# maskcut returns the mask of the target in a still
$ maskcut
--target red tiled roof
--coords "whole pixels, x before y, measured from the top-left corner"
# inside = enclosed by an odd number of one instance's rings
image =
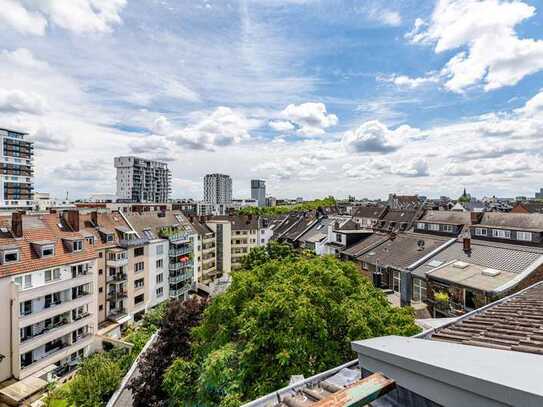
[[[43,214],[39,215],[23,215],[23,238],[14,238],[11,232],[4,233],[0,233],[0,246],[12,245],[18,247],[20,251],[20,259],[17,263],[0,265],[0,277],[34,271],[62,265],[91,260],[98,256],[94,247],[84,240],[84,236],[78,232],[72,232],[60,219],[58,214]],[[39,241],[55,241],[55,257],[40,258],[34,250],[32,243]],[[73,238],[75,237],[83,239],[83,250],[79,252],[69,252],[63,243],[62,238]],[[2,216],[0,219],[0,227],[4,228],[11,229],[11,216]]]

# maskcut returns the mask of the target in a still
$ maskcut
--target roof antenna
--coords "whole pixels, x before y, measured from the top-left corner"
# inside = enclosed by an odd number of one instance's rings
[[[66,191],[66,202],[69,202],[69,191]]]

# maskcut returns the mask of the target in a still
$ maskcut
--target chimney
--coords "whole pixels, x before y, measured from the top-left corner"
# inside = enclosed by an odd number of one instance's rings
[[[92,211],[90,215],[91,215],[91,220],[94,226],[99,226],[98,217],[98,211]]]
[[[471,212],[470,214],[471,220],[471,224],[474,225],[479,224],[481,220],[483,213],[481,212]]]
[[[23,212],[18,211],[12,213],[12,234],[13,234],[15,238],[22,238],[23,236]]]
[[[468,236],[467,236],[463,238],[463,248],[464,252],[469,253],[471,252],[471,238]]]
[[[77,232],[79,232],[80,228],[79,215],[79,211],[77,210],[69,210],[65,212],[65,214],[64,219],[72,230],[72,231]]]

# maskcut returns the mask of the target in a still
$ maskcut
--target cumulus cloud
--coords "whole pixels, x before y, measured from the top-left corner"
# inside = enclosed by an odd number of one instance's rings
[[[260,165],[255,168],[255,172],[265,172],[267,177],[276,180],[290,180],[294,179],[302,181],[309,181],[317,178],[326,172],[326,168],[318,159],[307,157],[302,157],[299,159],[289,158],[291,157],[282,160],[272,161]]]
[[[471,166],[465,163],[449,162],[444,169],[443,172],[444,175],[453,176],[469,176],[474,174],[474,172]]]
[[[30,135],[29,139],[33,141],[35,148],[42,150],[53,151],[65,152],[69,150],[73,145],[71,137],[65,135],[63,131],[59,130],[54,130],[50,128],[42,126],[36,131]]]
[[[478,144],[474,146],[463,149],[462,150],[451,155],[451,158],[462,160],[472,160],[492,158],[499,158],[513,154],[517,154],[525,152],[532,147],[529,145],[519,146],[516,144]]]
[[[403,142],[421,137],[421,131],[406,125],[403,125],[394,130],[390,130],[387,126],[376,120],[372,120],[364,123],[356,129],[345,133],[342,139],[343,144],[347,151],[357,153],[379,153],[384,154],[393,152],[400,148]]]
[[[155,160],[166,161],[176,161],[176,144],[164,137],[156,135],[147,135],[149,136],[144,136],[140,139],[130,142],[129,146],[131,153]]]
[[[514,85],[525,77],[543,69],[543,40],[528,38],[519,38],[515,28],[518,24],[535,15],[535,8],[522,1],[488,0],[439,0],[428,23],[418,18],[413,29],[405,37],[413,43],[433,45],[436,53],[466,48],[452,57],[442,69],[441,74],[445,81],[445,88],[455,92],[463,92],[466,88],[482,83],[487,91]]]
[[[391,168],[391,173],[407,177],[422,177],[429,176],[429,165],[426,159],[416,159],[402,163],[396,165]]]
[[[109,176],[111,164],[101,160],[96,160],[92,161],[83,161],[71,162],[55,168],[52,174],[60,180],[68,180],[71,182],[93,182],[105,179]]]
[[[7,112],[22,112],[34,114],[41,114],[45,111],[46,104],[43,98],[39,95],[33,92],[26,92],[16,89],[9,90],[0,88],[0,111]]]
[[[381,23],[381,24],[395,27],[401,25],[402,21],[402,18],[399,12],[392,10],[384,8],[378,7],[371,7],[367,9],[367,15],[370,20]]]
[[[0,0],[0,20],[19,32],[26,34],[44,35],[49,21],[59,27],[79,34],[89,32],[110,32],[113,25],[121,23],[120,13],[126,4],[126,0],[41,0],[37,1],[27,0]]]
[[[336,114],[327,114],[326,106],[322,103],[315,103],[309,102],[298,105],[291,104],[286,107],[280,114],[281,121],[273,121],[268,124],[276,130],[281,131],[294,130],[296,127],[296,133],[301,136],[316,136],[323,135],[326,129],[337,124],[338,120]]]
[[[246,116],[227,107],[221,106],[216,109],[210,114],[205,115],[195,123],[182,129],[174,131],[170,136],[173,141],[180,146],[192,149],[201,150],[213,150],[217,147],[238,144],[243,141],[247,140],[251,137],[249,132],[252,127],[251,121]]]

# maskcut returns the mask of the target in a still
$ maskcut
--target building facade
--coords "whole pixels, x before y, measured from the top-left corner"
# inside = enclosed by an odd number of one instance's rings
[[[216,174],[209,174],[204,177],[204,201],[213,204],[229,204],[232,200],[232,180],[230,176],[223,174],[214,173]]]
[[[166,163],[144,159],[132,156],[125,156],[123,157],[115,157],[114,163],[117,173],[116,177],[117,185],[116,196],[121,200],[129,202],[155,202],[153,203],[167,202],[171,191],[171,173]]]
[[[266,194],[265,181],[263,180],[251,180],[251,197],[252,199],[257,201],[258,202],[258,206],[261,207],[266,206]]]
[[[0,128],[0,143],[2,150],[0,161],[2,168],[0,175],[0,207],[3,209],[32,208],[33,204],[32,200],[33,190],[33,143],[24,139],[27,134],[12,130]]]

